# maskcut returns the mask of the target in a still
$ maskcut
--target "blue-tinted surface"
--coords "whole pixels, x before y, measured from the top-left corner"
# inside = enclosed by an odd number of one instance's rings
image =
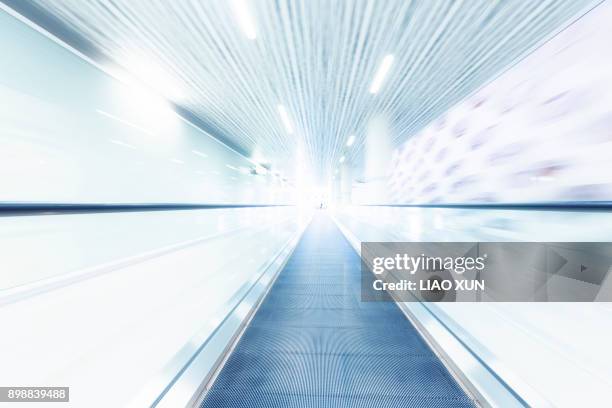
[[[322,213],[314,218],[285,268],[280,275],[204,400],[202,407],[472,407],[473,403],[465,394],[396,306],[387,302],[360,303],[360,259],[330,218]]]

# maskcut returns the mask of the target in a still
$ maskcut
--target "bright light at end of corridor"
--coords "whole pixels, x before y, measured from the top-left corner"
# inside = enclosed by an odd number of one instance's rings
[[[234,14],[237,21],[240,27],[248,39],[252,40],[256,39],[256,35],[257,36],[255,23],[250,12],[248,2],[244,0],[232,0],[231,3]]]
[[[390,55],[385,56],[375,76],[370,88],[370,93],[375,94],[379,91],[393,63],[394,59],[394,55],[388,54]]]

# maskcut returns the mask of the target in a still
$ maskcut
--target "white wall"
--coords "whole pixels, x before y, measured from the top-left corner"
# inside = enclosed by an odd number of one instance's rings
[[[289,187],[273,176],[244,174],[254,164],[178,117],[167,103],[138,85],[125,85],[6,13],[0,11],[0,102],[0,202],[31,201],[35,202],[108,203],[154,203],[290,203],[293,199]]]

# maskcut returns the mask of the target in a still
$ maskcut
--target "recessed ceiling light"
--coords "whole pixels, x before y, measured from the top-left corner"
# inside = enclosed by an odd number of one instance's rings
[[[355,141],[355,136],[353,135],[351,135],[348,139],[346,143],[347,148],[348,147],[352,146]]]
[[[286,129],[288,134],[292,134],[293,132],[293,128],[287,112],[284,106],[279,104],[277,108],[282,121]]]
[[[242,30],[248,39],[253,40],[257,38],[256,29],[254,19],[253,19],[248,6],[247,1],[241,0],[232,0],[232,6],[235,17]]]
[[[382,84],[389,71],[394,60],[394,55],[390,54],[385,56],[375,76],[370,88],[370,93],[375,94],[379,91]]]
[[[343,163],[345,160],[345,156],[341,156],[339,160],[340,163]]]

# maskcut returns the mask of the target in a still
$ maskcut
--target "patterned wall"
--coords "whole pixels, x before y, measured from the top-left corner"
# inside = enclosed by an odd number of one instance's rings
[[[486,85],[415,135],[394,152],[389,179],[389,199],[394,203],[530,202],[556,202],[612,200],[612,54],[610,46],[612,35],[612,3],[606,2],[585,16],[496,79]]]

